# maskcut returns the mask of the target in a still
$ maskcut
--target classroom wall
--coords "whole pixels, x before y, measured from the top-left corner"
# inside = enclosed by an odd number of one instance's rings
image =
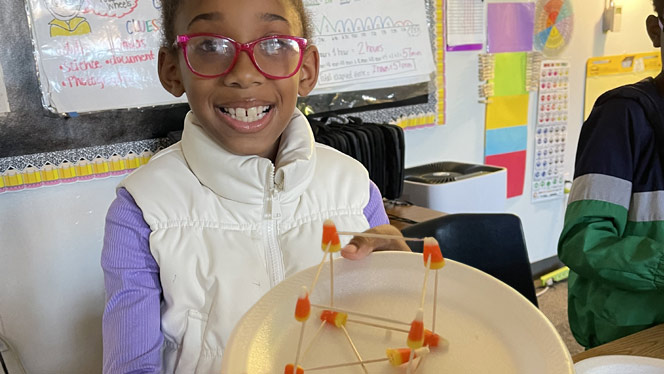
[[[478,103],[477,88],[477,68],[478,52],[447,52],[446,59],[447,124],[443,126],[410,131],[406,131],[406,168],[436,161],[461,161],[473,163],[483,163],[485,105]],[[565,171],[572,179],[575,151],[582,122],[585,80],[585,65],[588,58],[598,56],[650,51],[654,50],[645,30],[645,19],[648,14],[653,14],[651,0],[628,0],[614,2],[623,7],[622,27],[620,32],[603,34],[601,20],[605,0],[572,0],[575,26],[573,36],[568,47],[558,56],[571,61],[569,122],[567,144],[565,156]],[[531,124],[529,129],[525,187],[522,196],[508,199],[507,210],[520,216],[523,224],[530,260],[534,262],[556,256],[557,240],[561,230],[564,216],[565,201],[561,199],[531,204],[530,197],[532,178],[532,154],[534,147],[534,135]],[[536,117],[535,95],[531,93],[529,123],[534,125]]]
[[[96,373],[101,371],[101,317],[104,299],[103,278],[99,264],[103,233],[104,215],[114,195],[114,188],[121,177],[111,178],[0,194],[0,333],[9,338],[19,353],[29,373],[39,374],[72,373]],[[447,125],[406,132],[406,167],[435,161],[450,160],[478,163],[483,162],[484,105],[477,103],[477,53],[457,52],[446,54]],[[622,32],[606,35],[602,34],[600,21],[604,0],[574,0],[575,30],[571,43],[563,55],[572,61],[570,122],[566,158],[568,173],[572,173],[575,148],[582,119],[584,69],[586,59],[592,56],[653,50],[644,31],[644,17],[652,11],[649,0],[623,0]],[[508,200],[508,210],[522,217],[531,262],[555,256],[555,244],[561,228],[564,208],[563,199],[532,204],[529,197],[532,165],[529,154],[524,195]],[[533,136],[530,132],[528,150],[532,151]],[[530,109],[530,123],[534,123],[534,110]]]

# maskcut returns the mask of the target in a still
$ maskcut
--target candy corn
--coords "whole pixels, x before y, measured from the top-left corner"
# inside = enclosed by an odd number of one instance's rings
[[[345,313],[328,310],[323,310],[321,314],[320,319],[337,327],[340,327],[345,325],[348,317],[349,316]]]
[[[341,249],[340,241],[336,227],[333,221],[328,219],[323,222],[322,247],[323,252],[329,247],[328,252],[332,253],[340,251]]]
[[[427,329],[424,332],[424,343],[423,341],[424,346],[433,347],[438,347],[440,340],[440,335],[437,334]]]
[[[392,366],[398,366],[403,364],[409,362],[411,353],[411,348],[400,348],[398,349],[387,349],[386,354]],[[429,349],[426,347],[421,347],[423,348],[416,349],[414,353],[414,357],[422,357],[429,353]]]
[[[423,257],[425,267],[430,256],[431,258],[431,269],[440,269],[445,265],[445,261],[443,257],[438,243],[435,238],[430,237],[424,238],[423,249]]]
[[[293,364],[287,364],[285,367],[284,374],[304,374],[304,372],[303,368],[298,365],[296,371]]]
[[[310,314],[311,309],[311,305],[309,299],[307,288],[303,286],[297,301],[295,311],[295,319],[301,322],[303,322],[307,320]]]
[[[416,316],[411,325],[407,340],[407,346],[410,348],[415,349],[419,348],[423,346],[424,337],[423,318],[423,310],[419,309]]]

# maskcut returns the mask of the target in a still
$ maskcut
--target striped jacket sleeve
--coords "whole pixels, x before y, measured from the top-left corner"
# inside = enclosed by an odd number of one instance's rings
[[[595,109],[582,128],[576,157],[575,176],[565,216],[565,222],[558,246],[559,257],[574,272],[585,278],[608,283],[620,289],[645,291],[664,288],[664,243],[661,239],[662,232],[652,235],[653,229],[664,227],[662,222],[654,222],[663,212],[661,203],[649,204],[654,196],[664,198],[661,191],[655,191],[656,187],[661,185],[661,165],[652,156],[654,146],[653,132],[640,106],[632,100],[614,99]],[[650,175],[653,163],[660,169],[656,176]]]

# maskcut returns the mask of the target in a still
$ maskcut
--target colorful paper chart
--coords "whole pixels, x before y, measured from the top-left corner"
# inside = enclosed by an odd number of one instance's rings
[[[501,53],[495,54],[495,76],[493,80],[494,88],[494,96],[504,96],[521,95],[527,93],[526,84],[527,54],[524,52],[517,52],[515,53]]]
[[[531,51],[533,46],[534,10],[534,4],[529,2],[509,2],[505,3],[492,3],[488,4],[487,15],[487,36],[487,52],[492,53],[515,52],[524,52]]]
[[[574,23],[573,20],[573,9],[570,0],[538,0],[535,12],[534,45],[535,49],[542,52],[546,56],[556,56],[566,47],[572,35]]]
[[[523,193],[525,177],[526,149],[514,152],[498,154],[485,157],[485,164],[507,168],[507,197],[509,198],[522,195]]]
[[[485,163],[507,168],[507,198],[521,195],[524,188],[528,126],[529,95],[527,89],[527,72],[528,56],[526,52],[515,52],[511,53],[497,53],[492,55],[494,76],[490,81],[493,88],[487,103],[485,125]]]

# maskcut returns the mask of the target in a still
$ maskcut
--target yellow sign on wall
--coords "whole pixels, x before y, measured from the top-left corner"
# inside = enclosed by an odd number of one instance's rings
[[[597,57],[589,59],[587,63],[585,92],[584,115],[584,120],[588,117],[597,98],[606,91],[628,84],[635,83],[645,78],[655,76],[661,72],[662,67],[660,54],[659,50],[654,52]]]

